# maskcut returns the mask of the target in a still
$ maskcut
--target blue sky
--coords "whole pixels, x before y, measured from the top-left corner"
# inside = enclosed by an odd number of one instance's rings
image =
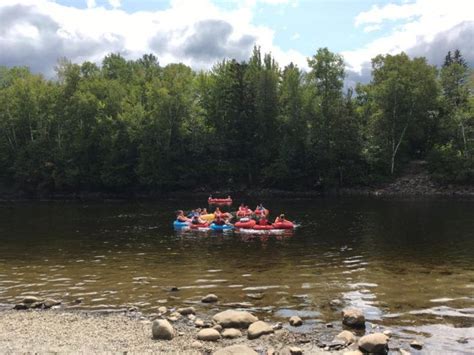
[[[75,62],[88,60],[100,63],[101,59],[110,52],[118,52],[132,60],[152,51],[161,63],[182,62],[196,69],[207,69],[224,58],[247,59],[254,45],[260,45],[264,52],[271,52],[281,66],[294,62],[303,69],[307,68],[307,58],[313,55],[320,46],[343,55],[350,80],[367,80],[371,59],[378,54],[406,52],[413,56],[425,56],[431,64],[439,64],[448,50],[459,48],[470,65],[474,64],[474,13],[471,0],[224,0],[0,0],[0,65],[28,65],[36,72],[51,73],[59,57],[66,57]]]

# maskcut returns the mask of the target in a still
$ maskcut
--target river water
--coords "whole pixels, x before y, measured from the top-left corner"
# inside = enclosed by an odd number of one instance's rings
[[[310,331],[313,325],[331,322],[340,323],[340,308],[329,305],[330,300],[338,299],[346,306],[360,307],[373,326],[390,327],[400,339],[423,338],[426,350],[470,353],[474,348],[474,201],[427,199],[321,198],[310,200],[267,200],[263,203],[274,214],[282,212],[302,225],[293,233],[273,236],[240,235],[235,233],[177,233],[172,229],[173,210],[205,207],[203,200],[167,200],[155,202],[111,202],[101,203],[47,202],[0,204],[0,303],[13,304],[28,294],[59,298],[69,305],[79,298],[83,301],[74,308],[93,309],[117,309],[132,305],[147,313],[155,313],[162,304],[170,307],[193,303],[200,310],[217,306],[200,304],[199,300],[208,293],[218,294],[220,304],[246,302],[250,310],[275,320],[283,320],[295,313],[305,319],[305,326],[298,331]],[[258,201],[245,201],[253,207]],[[170,292],[171,287],[178,287],[180,291]]]

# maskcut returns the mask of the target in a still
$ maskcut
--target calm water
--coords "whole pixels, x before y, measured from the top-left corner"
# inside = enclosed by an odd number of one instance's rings
[[[66,202],[0,204],[0,303],[14,303],[27,294],[37,294],[61,299],[67,303],[82,297],[83,303],[79,307],[89,309],[121,308],[127,305],[135,305],[145,312],[154,313],[160,305],[175,306],[196,302],[196,307],[217,307],[199,304],[200,298],[209,292],[220,296],[220,303],[249,302],[253,310],[275,320],[297,314],[308,319],[301,332],[315,324],[340,321],[340,311],[329,306],[329,300],[340,299],[344,304],[360,307],[374,324],[392,327],[400,338],[425,337],[425,349],[469,352],[474,348],[474,201],[444,200],[390,200],[359,198],[263,201],[273,214],[283,212],[302,226],[291,234],[269,237],[212,233],[177,233],[172,230],[173,211],[179,208],[188,209],[204,205],[203,200],[118,203],[93,203],[85,204]],[[259,300],[251,299],[248,294],[262,293],[264,297]],[[169,292],[172,286],[179,286],[180,292]],[[252,207],[259,201],[248,201]]]

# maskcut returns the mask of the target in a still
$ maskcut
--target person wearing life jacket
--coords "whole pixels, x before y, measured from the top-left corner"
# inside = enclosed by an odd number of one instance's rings
[[[212,223],[214,223],[216,225],[221,226],[226,224],[226,222],[222,216],[220,215],[216,215],[216,216]]]
[[[279,223],[286,222],[285,216],[284,214],[280,214],[280,216],[277,216],[274,223]]]
[[[240,217],[245,217],[247,215],[247,211],[244,204],[242,203],[239,207],[238,211],[237,212],[237,216]]]
[[[262,216],[258,221],[258,225],[262,226],[269,225],[270,225],[270,224],[267,218],[265,217],[267,216]]]
[[[268,210],[263,207],[263,203],[262,205],[261,203],[256,207],[254,212],[257,217],[263,216],[267,216],[268,214]]]
[[[220,209],[221,208],[217,207],[216,208],[214,212],[214,214],[216,218],[218,217],[222,217],[222,213],[223,214]]]
[[[177,218],[176,216],[177,221],[182,222],[190,222],[191,220],[192,219],[188,218],[184,215],[184,211],[180,210],[179,209],[176,213]]]

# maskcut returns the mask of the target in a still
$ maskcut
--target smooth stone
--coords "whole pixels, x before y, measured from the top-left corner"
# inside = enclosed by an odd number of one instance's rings
[[[415,340],[410,343],[410,347],[411,347],[417,350],[421,350],[422,349],[424,344],[423,343],[416,340]]]
[[[237,338],[242,336],[242,332],[240,330],[233,328],[226,328],[222,333],[222,337],[225,338],[231,338],[229,339]]]
[[[263,321],[256,321],[249,326],[248,331],[248,339],[256,339],[263,335],[268,334],[274,333],[274,329],[267,323]]]
[[[249,347],[245,345],[233,345],[220,349],[213,353],[213,355],[258,355],[258,353]]]
[[[168,310],[166,306],[161,306],[158,308],[158,312],[161,314],[163,314],[167,313]]]
[[[203,297],[201,301],[204,303],[213,303],[218,301],[218,296],[214,294],[209,294],[204,297]]]
[[[188,314],[187,318],[192,321],[194,321],[196,318],[197,317],[193,314]]]
[[[388,350],[388,344],[389,338],[385,335],[381,333],[372,333],[374,334],[365,335],[359,339],[358,344],[359,348],[366,352],[373,353],[378,353],[385,354]]]
[[[170,340],[174,338],[175,334],[174,330],[171,324],[166,320],[155,320],[152,324],[152,334],[154,339],[157,339]]]
[[[22,303],[27,304],[37,303],[42,301],[43,300],[35,296],[25,296],[22,302]]]
[[[215,324],[217,325],[212,326],[212,329],[214,329],[218,331],[219,332],[221,332],[223,328],[220,324]]]
[[[204,326],[204,321],[200,319],[196,319],[194,322],[195,326],[199,328],[203,328]]]
[[[192,314],[194,315],[195,313],[195,308],[193,307],[184,307],[186,308],[181,308],[177,309],[177,312],[182,315],[184,316]]]
[[[56,306],[61,304],[61,301],[56,300],[48,298],[43,302],[44,308],[50,308],[54,306]]]
[[[246,297],[251,298],[249,299],[260,300],[264,298],[262,297],[266,296],[262,293],[250,293],[246,294]]]
[[[202,343],[198,341],[194,341],[191,345],[192,348],[202,348],[203,344]]]
[[[336,335],[335,339],[343,340],[346,344],[350,344],[355,343],[357,339],[356,339],[355,335],[352,332],[345,330]]]
[[[205,328],[207,329],[203,329],[198,332],[197,337],[198,340],[209,341],[216,341],[221,338],[221,337],[220,333],[216,330],[211,328]]]
[[[169,321],[174,322],[178,321],[179,319],[180,318],[173,316],[171,316],[167,318]]]
[[[354,308],[347,308],[349,309],[344,309],[342,312],[343,321],[342,321],[344,325],[346,325],[350,327],[355,327],[359,328],[365,327],[365,318],[363,313],[361,310]]]
[[[341,300],[337,299],[334,299],[329,302],[332,307],[340,307],[344,304],[343,303]]]
[[[296,327],[301,326],[303,323],[302,319],[300,317],[296,316],[292,316],[291,318],[290,316],[289,323],[290,325]]]
[[[254,316],[250,313],[246,311],[227,310],[214,315],[213,320],[220,325],[225,328],[247,328],[251,324],[259,320]]]

